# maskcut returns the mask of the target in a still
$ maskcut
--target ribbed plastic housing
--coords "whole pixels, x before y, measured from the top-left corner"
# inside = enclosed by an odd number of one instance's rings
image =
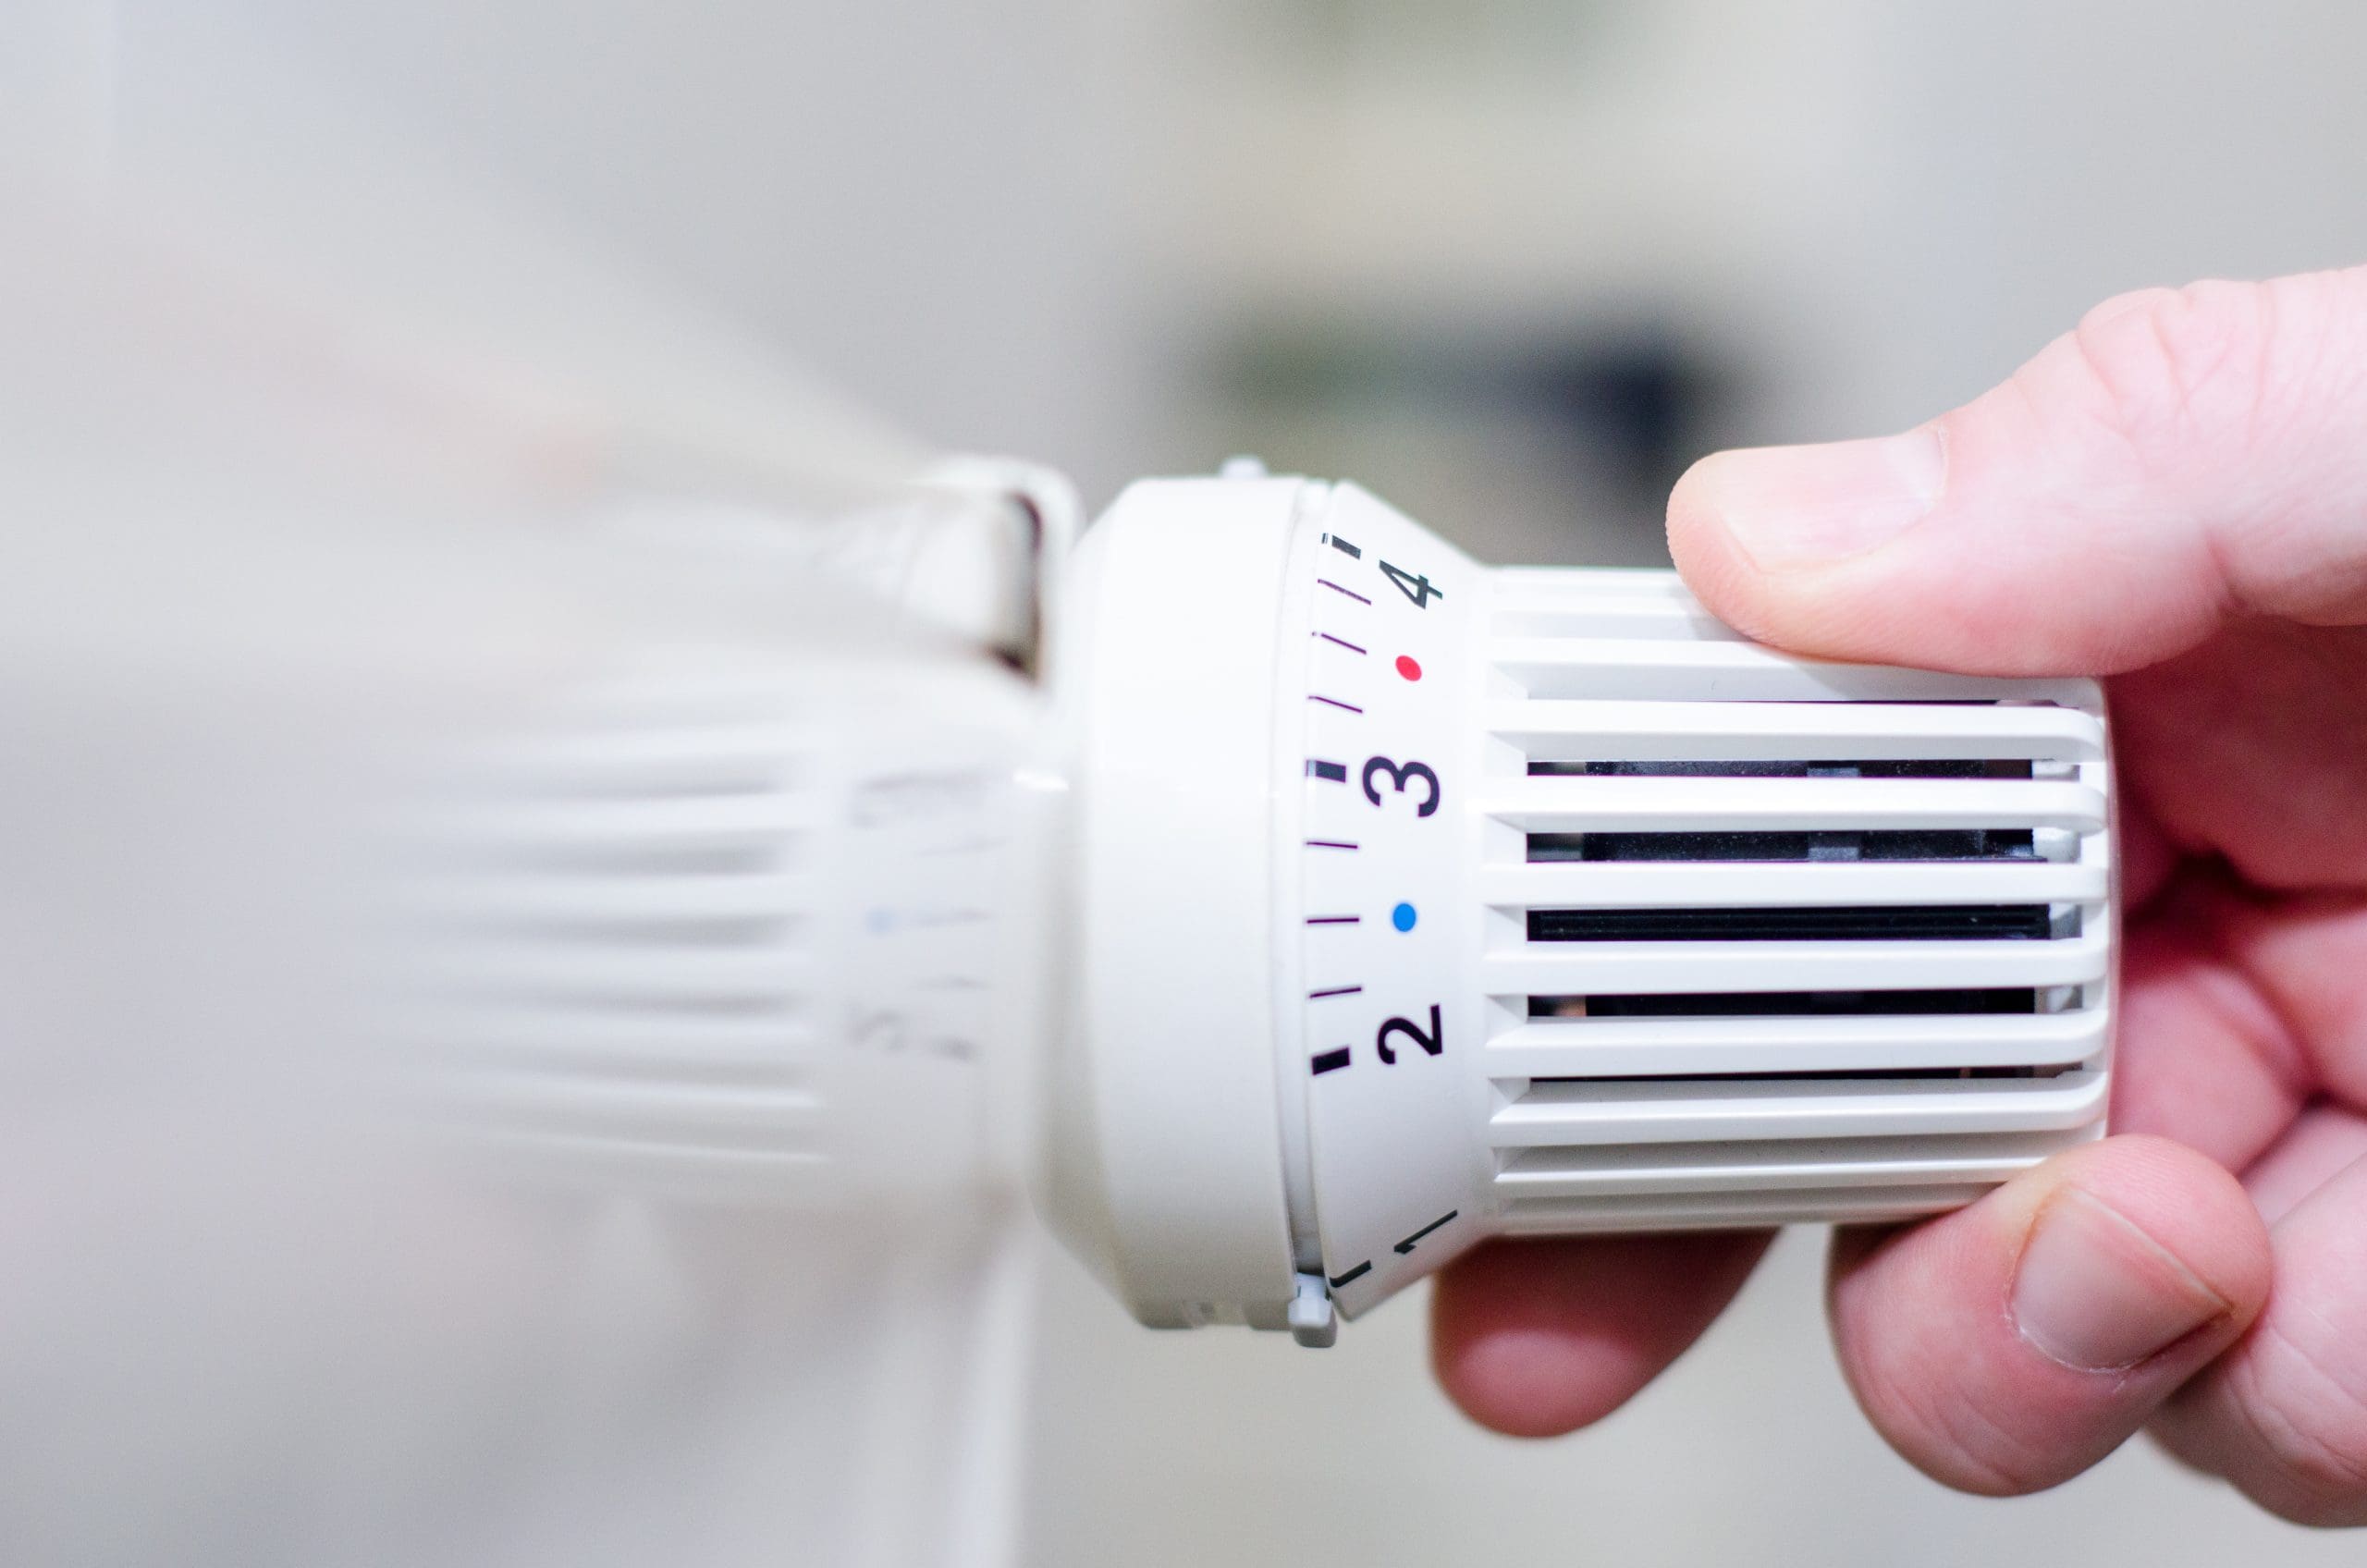
[[[823,803],[812,719],[799,723],[800,694],[784,676],[614,680],[588,689],[459,761],[442,788],[445,808],[415,834],[415,913],[432,939],[411,981],[410,1025],[443,1068],[436,1092],[446,1117],[480,1143],[548,1174],[611,1188],[777,1201],[810,1186],[822,1158],[822,1102],[815,1083],[818,842]]]
[[[422,795],[435,803],[404,831],[397,1026],[439,1122],[511,1171],[581,1190],[803,1211],[942,1203],[956,1219],[1016,1184],[1029,1084],[1012,1060],[1036,1025],[1044,927],[1034,908],[1040,852],[1012,783],[1038,717],[1033,696],[984,661],[728,658],[693,650],[626,675],[587,681],[449,756]]]
[[[1546,1232],[1894,1218],[1947,1207],[2103,1126],[2113,966],[2109,762],[2099,693],[2091,681],[2009,681],[1807,661],[1748,642],[1704,613],[1671,573],[1509,570],[1489,572],[1483,643],[1490,669],[1479,887],[1489,925],[1485,1067],[1497,1098],[1490,1123],[1501,1231]]]

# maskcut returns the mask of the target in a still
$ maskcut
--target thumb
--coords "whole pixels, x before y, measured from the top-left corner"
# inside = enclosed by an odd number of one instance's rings
[[[1694,465],[1670,500],[1669,536],[1674,561],[1711,609],[1749,636],[1825,656],[2007,674],[2113,674],[2185,652],[2233,616],[2267,615],[2336,625],[2367,620],[2367,267],[2248,284],[2213,283],[2127,295],[2100,307],[1995,389],[1906,435],[1721,453]]]
[[[2272,1266],[2268,1234],[2241,1186],[2209,1158],[2165,1140],[2122,1136],[2057,1155],[1967,1208],[1899,1231],[1836,1231],[1830,1303],[1835,1343],[1846,1376],[1871,1421],[1904,1456],[1933,1476],[1963,1489],[2005,1496],[2050,1487],[2095,1464],[2150,1419],[2162,1403],[2243,1334],[2267,1297]]]

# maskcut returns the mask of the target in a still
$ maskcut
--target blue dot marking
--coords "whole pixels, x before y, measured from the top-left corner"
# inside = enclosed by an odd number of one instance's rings
[[[1392,910],[1391,918],[1395,929],[1401,932],[1410,932],[1417,925],[1417,912],[1410,902],[1399,902]]]

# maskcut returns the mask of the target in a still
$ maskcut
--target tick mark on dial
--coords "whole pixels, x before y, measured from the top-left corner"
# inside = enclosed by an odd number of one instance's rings
[[[1328,781],[1344,783],[1346,779],[1346,769],[1343,764],[1318,759],[1308,759],[1306,766],[1306,771],[1308,777]]]
[[[1354,558],[1361,559],[1361,549],[1353,544],[1336,535],[1324,535],[1325,539],[1334,548]]]
[[[1315,990],[1309,993],[1309,1000],[1360,993],[1363,988],[1360,985]]]
[[[1318,585],[1331,589],[1369,607],[1373,601],[1364,595],[1329,580],[1318,579]]]
[[[1353,924],[1360,924],[1360,917],[1355,915],[1327,915],[1323,916],[1307,917],[1305,923],[1309,925],[1321,925]]]
[[[1326,704],[1358,715],[1365,711],[1362,707],[1331,697],[1309,693],[1309,701]]]
[[[1395,1244],[1392,1250],[1401,1255],[1409,1255],[1418,1241],[1457,1218],[1460,1210],[1450,1210],[1447,1214],[1423,1227]]]
[[[1368,650],[1326,631],[1315,631],[1314,636],[1333,643],[1358,655],[1365,655]],[[1400,660],[1401,666],[1406,661]]]
[[[1341,1275],[1330,1277],[1329,1283],[1334,1289],[1339,1289],[1355,1280],[1370,1271],[1372,1265],[1368,1260],[1357,1265]]]
[[[1319,1075],[1333,1071],[1348,1067],[1351,1063],[1351,1047],[1342,1047],[1318,1054],[1311,1059],[1312,1075]]]
[[[1355,851],[1359,847],[1356,843],[1349,841],[1327,840],[1306,840],[1306,847]]]

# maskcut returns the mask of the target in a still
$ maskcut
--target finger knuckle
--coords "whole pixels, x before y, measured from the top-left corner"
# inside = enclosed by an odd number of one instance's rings
[[[2091,312],[2062,343],[2062,363],[2101,420],[2130,445],[2153,457],[2176,456],[2200,425],[2222,431],[2262,399],[2270,364],[2268,325],[2275,305],[2264,286],[2212,281],[2177,288],[2150,288],[2116,297]]]
[[[2235,1400],[2265,1463],[2248,1489],[2265,1508],[2297,1523],[2323,1526],[2367,1524],[2367,1400],[2304,1345],[2272,1328],[2256,1341],[2254,1365],[2259,1370]]]
[[[2304,1429],[2292,1429],[2270,1439],[2275,1469],[2256,1490],[2257,1500],[2281,1516],[2297,1523],[2321,1526],[2367,1525],[2367,1450],[2352,1449]]]

